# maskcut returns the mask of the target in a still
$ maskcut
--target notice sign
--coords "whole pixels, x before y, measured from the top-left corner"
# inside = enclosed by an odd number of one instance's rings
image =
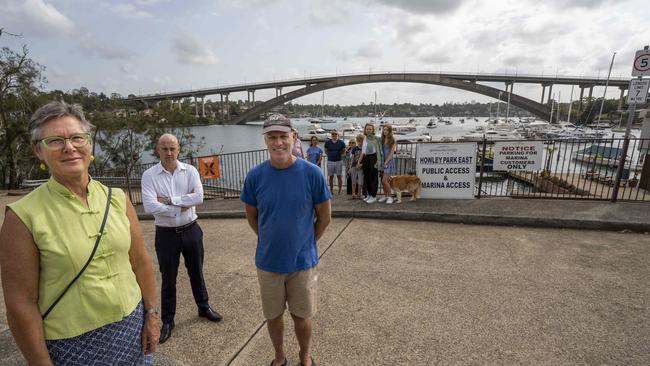
[[[493,170],[498,171],[536,171],[541,170],[542,164],[543,141],[523,141],[521,142],[495,142],[494,147]]]
[[[449,199],[469,199],[474,198],[476,163],[476,150],[477,144],[473,142],[466,143],[440,144],[418,144],[417,151],[417,160],[416,164],[417,174],[421,181],[421,197],[426,198]]]
[[[214,156],[203,157],[199,158],[199,165],[201,176],[205,179],[214,179],[220,177],[219,162],[219,156],[213,155]]]

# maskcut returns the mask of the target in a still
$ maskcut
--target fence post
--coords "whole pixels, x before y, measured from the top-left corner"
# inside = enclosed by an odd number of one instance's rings
[[[134,202],[133,197],[131,184],[130,175],[131,171],[130,164],[130,162],[128,167],[127,165],[126,172],[126,179],[127,189],[129,197],[129,201]]]
[[[479,179],[478,192],[477,199],[481,199],[482,185],[482,181],[484,170],[485,159],[486,149],[486,139],[484,135],[482,143],[482,148],[481,161]]]
[[[630,132],[631,126],[633,122],[636,108],[636,104],[632,103],[629,107],[629,112],[624,141],[622,154],[617,170],[616,174],[616,178],[614,182],[614,188],[612,194],[612,203],[616,203],[618,194],[622,175],[625,165],[626,157],[629,145],[630,137]]]

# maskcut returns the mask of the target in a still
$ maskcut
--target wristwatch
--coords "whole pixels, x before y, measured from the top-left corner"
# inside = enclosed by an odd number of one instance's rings
[[[165,205],[171,205],[172,203],[172,201],[170,197],[165,197],[164,202]]]

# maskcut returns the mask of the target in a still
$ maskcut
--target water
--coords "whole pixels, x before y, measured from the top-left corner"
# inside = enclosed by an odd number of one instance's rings
[[[198,138],[204,137],[204,144],[198,152],[198,156],[205,156],[223,153],[232,153],[262,149],[266,148],[261,131],[262,121],[254,121],[244,125],[216,125],[191,127],[191,132]],[[418,127],[418,132],[427,132],[435,141],[439,141],[443,138],[450,138],[455,140],[479,126],[485,127],[487,117],[476,117],[478,121],[473,118],[451,117],[444,117],[452,122],[450,126],[439,122],[437,128],[425,128],[431,117],[406,117],[392,118],[388,117],[381,121],[386,124],[405,124],[412,120]],[[344,124],[358,124],[362,126],[373,119],[368,117],[353,118],[351,117],[344,121],[341,117],[338,122],[322,124],[321,126],[328,129],[341,129]],[[295,118],[291,120],[302,136],[313,124],[309,122],[307,118]],[[149,150],[142,154],[142,163],[148,163],[158,161]],[[374,118],[375,126],[379,127],[379,121]],[[464,119],[464,123],[460,123],[460,119]],[[309,143],[302,141],[305,146]],[[620,132],[617,137],[623,136]]]
[[[230,153],[262,149],[266,148],[261,131],[262,121],[254,121],[244,125],[216,125],[191,127],[191,132],[198,138],[204,137],[204,146],[199,150],[198,155],[203,156],[222,153]],[[430,118],[413,118],[422,131],[427,131],[436,140],[443,136],[458,137],[476,128],[476,122],[472,119],[465,119],[464,125],[459,122],[461,118],[448,118],[454,123],[450,125],[440,124],[434,129],[429,129],[425,127]],[[359,124],[363,126],[372,119],[366,117],[361,118],[350,118],[334,123],[322,124],[322,127],[329,129],[341,129],[344,124]],[[293,118],[292,123],[298,130],[300,135],[304,134],[313,124],[305,118]],[[406,124],[412,118],[384,118],[384,123]],[[156,161],[149,151],[143,153],[142,162],[147,163]],[[375,120],[375,126],[379,126],[378,121]],[[486,117],[478,119],[483,122]]]

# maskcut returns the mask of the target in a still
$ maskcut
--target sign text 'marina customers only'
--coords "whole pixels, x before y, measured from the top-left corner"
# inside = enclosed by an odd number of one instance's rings
[[[418,144],[417,174],[421,181],[421,197],[426,198],[474,198],[474,194],[476,163],[476,143],[454,143],[450,144]]]
[[[542,163],[543,141],[523,141],[521,142],[496,142],[494,145],[494,152],[493,169],[496,171],[536,171],[541,169]]]

